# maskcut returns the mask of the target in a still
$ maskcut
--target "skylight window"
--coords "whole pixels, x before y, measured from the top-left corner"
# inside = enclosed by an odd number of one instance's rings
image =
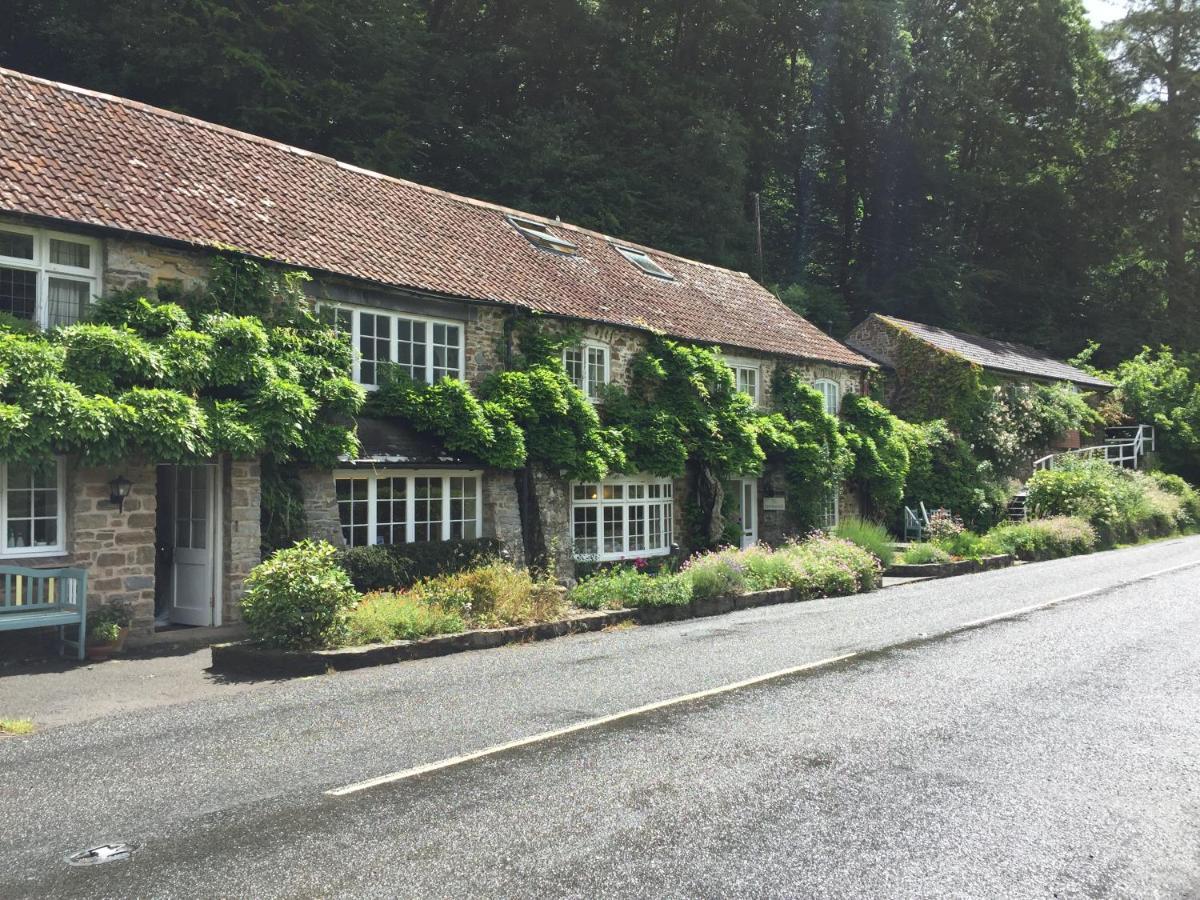
[[[513,216],[507,216],[508,220],[516,230],[537,247],[568,255],[574,255],[579,251],[577,245],[552,233],[546,224]]]
[[[659,265],[644,252],[632,248],[614,245],[614,249],[626,259],[645,273],[651,276],[668,280],[673,280],[673,276]]]

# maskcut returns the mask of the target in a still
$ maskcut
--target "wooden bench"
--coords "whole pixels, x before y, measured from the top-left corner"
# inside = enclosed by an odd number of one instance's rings
[[[66,643],[74,645],[80,659],[84,659],[86,640],[86,609],[87,575],[86,570],[75,568],[42,569],[0,565],[0,583],[4,591],[0,595],[0,631],[48,627],[59,627],[59,654]],[[78,624],[78,637],[74,642],[66,638],[65,628]]]

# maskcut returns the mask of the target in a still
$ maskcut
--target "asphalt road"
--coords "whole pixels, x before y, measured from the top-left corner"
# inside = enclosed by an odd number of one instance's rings
[[[1200,537],[886,591],[862,597],[748,611],[711,619],[615,632],[285,683],[121,715],[0,742],[0,897],[385,896],[761,896],[1196,897],[1200,887]],[[326,790],[605,715],[848,653],[846,661],[653,711],[339,798]],[[143,844],[132,860],[82,870],[66,866],[63,854],[112,839]],[[1056,605],[965,628],[969,623],[1061,599]]]

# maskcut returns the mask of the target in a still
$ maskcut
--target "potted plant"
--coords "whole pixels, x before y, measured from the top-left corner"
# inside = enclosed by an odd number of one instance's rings
[[[101,607],[89,617],[87,654],[90,660],[108,660],[113,652],[122,652],[132,616],[127,606],[120,602],[112,602]]]

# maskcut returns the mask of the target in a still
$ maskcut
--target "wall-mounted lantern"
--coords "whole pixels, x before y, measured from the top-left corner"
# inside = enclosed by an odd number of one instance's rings
[[[131,481],[123,476],[118,476],[109,482],[110,490],[110,501],[118,506],[119,512],[123,514],[123,509],[124,501],[129,495],[132,485]]]

